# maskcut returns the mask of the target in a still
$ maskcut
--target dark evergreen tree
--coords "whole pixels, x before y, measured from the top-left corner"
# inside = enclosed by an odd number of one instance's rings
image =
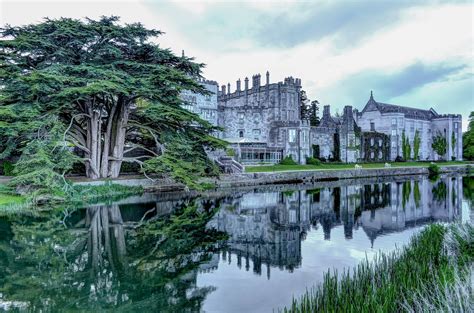
[[[311,100],[309,116],[310,124],[312,126],[317,126],[320,124],[319,111],[319,103],[317,100],[313,100],[312,102]]]
[[[54,127],[63,129],[63,138],[55,138],[54,146],[60,145],[75,150],[85,165],[86,175],[91,178],[118,177],[123,162],[133,162],[152,171],[174,171],[174,178],[184,181],[190,167],[194,174],[203,174],[213,170],[212,165],[206,157],[205,148],[223,147],[223,142],[210,135],[216,128],[182,107],[181,91],[188,90],[199,93],[207,93],[197,80],[203,65],[193,62],[193,58],[175,55],[168,49],[161,48],[155,41],[162,32],[145,28],[140,23],[120,25],[118,17],[103,17],[98,20],[80,20],[65,18],[56,20],[46,19],[42,23],[16,27],[8,25],[1,29],[0,52],[0,83],[2,87],[0,101],[0,158],[5,158],[13,152],[24,148],[32,140],[51,140],[48,130]],[[166,166],[168,158],[174,159],[173,167]],[[199,161],[193,163],[190,156]]]

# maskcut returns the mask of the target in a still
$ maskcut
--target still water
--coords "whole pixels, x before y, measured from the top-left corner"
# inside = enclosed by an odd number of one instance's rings
[[[437,222],[470,221],[472,214],[474,178],[455,176],[444,176],[433,182],[423,176],[382,180],[322,182],[312,185],[275,186],[256,189],[216,191],[197,197],[183,194],[147,195],[92,205],[83,208],[65,207],[35,216],[0,216],[0,310],[27,311],[203,312],[271,312],[291,303],[292,299],[321,281],[325,271],[352,267],[365,258],[372,259],[378,251],[390,251],[407,243],[412,235],[418,232],[427,224]]]

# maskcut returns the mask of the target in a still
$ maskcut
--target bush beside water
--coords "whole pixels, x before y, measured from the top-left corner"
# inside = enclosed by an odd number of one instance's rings
[[[280,161],[281,166],[282,165],[297,165],[297,163],[293,160],[291,155],[289,155],[285,157]]]

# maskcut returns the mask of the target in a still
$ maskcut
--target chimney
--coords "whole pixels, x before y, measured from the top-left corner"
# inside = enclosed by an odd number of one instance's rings
[[[226,86],[224,85],[221,86],[221,91],[222,95],[225,95],[226,93]]]
[[[269,85],[270,77],[269,71],[267,71],[266,74],[266,85]]]
[[[249,83],[248,85],[249,81],[248,77],[246,77],[245,80],[245,90],[248,90],[249,85],[248,87]]]
[[[259,88],[260,86],[260,76],[261,78],[260,74],[257,74],[252,77],[253,79],[252,84],[252,88]]]
[[[241,91],[241,81],[239,78],[236,82],[236,89],[238,92]]]
[[[230,83],[228,83],[227,88],[228,90],[227,91],[229,95],[231,92],[231,90]]]
[[[329,118],[330,116],[330,107],[329,105],[325,105],[323,109],[323,118]]]

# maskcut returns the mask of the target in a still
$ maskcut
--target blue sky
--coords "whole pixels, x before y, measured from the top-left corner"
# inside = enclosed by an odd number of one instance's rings
[[[302,78],[303,87],[311,99],[317,99],[322,104],[331,104],[333,112],[340,111],[345,104],[362,110],[372,89],[377,101],[423,108],[433,108],[441,113],[462,113],[465,122],[470,110],[474,110],[473,49],[474,7],[471,1],[320,1],[244,1],[238,2],[216,1],[150,1],[128,0],[41,1],[3,0],[0,5],[0,23],[23,24],[37,22],[43,17],[97,17],[101,15],[119,15],[124,22],[141,22],[148,27],[160,29],[166,33],[157,41],[164,47],[169,47],[179,54],[184,49],[186,54],[205,64],[204,75],[223,84],[230,82],[234,91],[236,80],[269,70],[272,82],[279,81],[288,76]]]

